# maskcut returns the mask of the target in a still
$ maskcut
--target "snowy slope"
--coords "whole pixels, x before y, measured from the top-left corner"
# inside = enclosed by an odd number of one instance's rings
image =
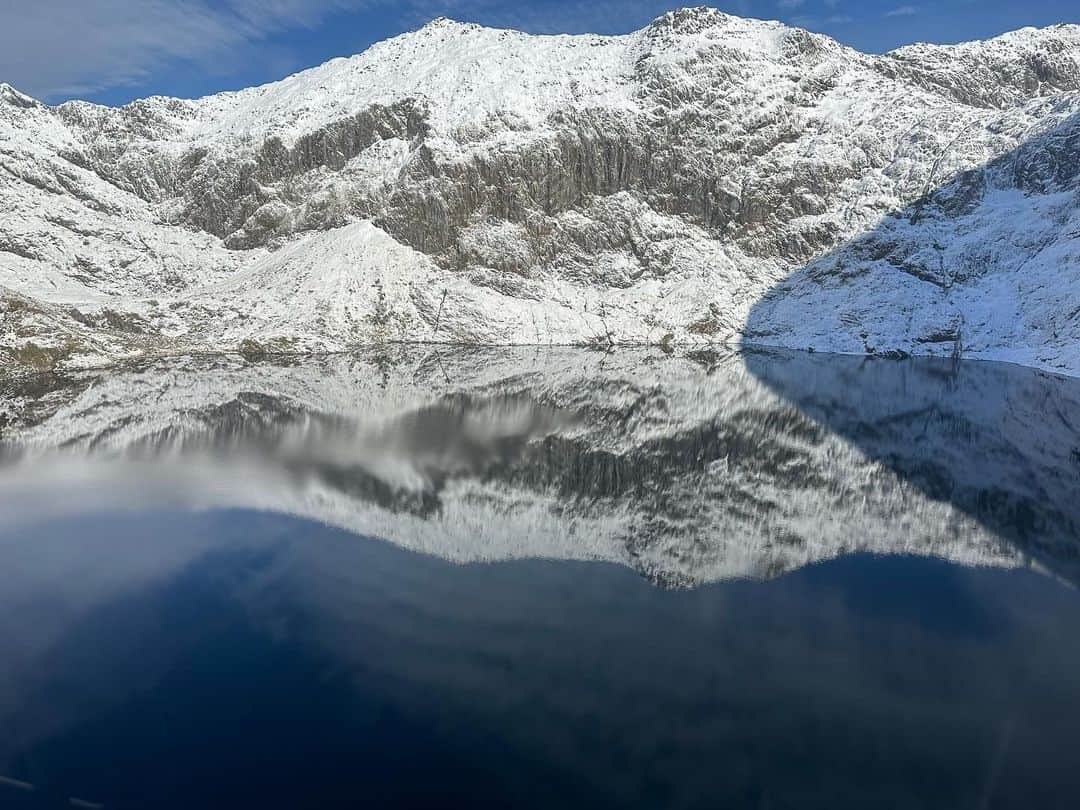
[[[244,339],[278,350],[333,349],[384,339],[486,343],[717,343],[743,340],[819,350],[937,354],[1000,358],[1080,374],[1080,25],[1025,29],[984,42],[912,46],[879,56],[861,54],[819,34],[700,8],[671,12],[626,36],[533,36],[444,20],[272,84],[195,100],[154,97],[114,109],[74,101],[52,109],[0,85],[0,296],[58,309],[56,332],[27,325],[24,305],[0,307],[0,351],[12,358],[32,345],[64,365],[114,353],[236,349]]]

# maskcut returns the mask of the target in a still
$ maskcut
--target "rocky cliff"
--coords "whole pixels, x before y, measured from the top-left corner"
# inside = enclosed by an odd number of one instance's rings
[[[220,349],[266,352],[332,349],[388,340],[480,343],[703,344],[742,341],[822,350],[991,357],[1080,374],[1080,26],[1063,25],[953,46],[913,46],[883,55],[864,55],[819,34],[699,8],[671,12],[626,36],[533,36],[444,20],[270,85],[193,100],[154,97],[113,109],[75,101],[52,108],[0,85],[0,352],[36,367],[74,365],[149,352]]]

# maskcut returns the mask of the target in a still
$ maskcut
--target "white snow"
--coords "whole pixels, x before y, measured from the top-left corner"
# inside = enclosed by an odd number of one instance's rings
[[[490,343],[713,343],[746,339],[820,350],[953,353],[956,344],[922,339],[960,322],[963,355],[1013,360],[1080,375],[1080,225],[1077,181],[1033,192],[1004,185],[1008,167],[995,170],[995,186],[958,214],[913,221],[890,216],[965,172],[1004,158],[1057,125],[1065,154],[1080,152],[1067,127],[1080,113],[1080,43],[1080,26],[1025,29],[977,44],[911,46],[883,56],[866,56],[819,35],[705,9],[672,12],[626,36],[536,36],[444,20],[271,84],[194,100],[152,97],[116,110],[77,101],[52,109],[0,84],[0,293],[27,297],[52,314],[31,324],[13,308],[0,324],[0,352],[32,342],[47,344],[49,327],[76,336],[71,364],[91,334],[50,305],[135,312],[156,330],[149,339],[104,334],[96,352],[235,348],[246,337],[298,349],[336,349],[385,339]],[[447,216],[447,206],[488,194],[489,188],[436,187],[447,176],[505,159],[511,166],[560,157],[560,140],[580,137],[581,120],[625,128],[629,155],[651,131],[694,171],[680,193],[693,200],[699,177],[711,180],[738,213],[727,228],[705,227],[693,207],[632,186],[584,198],[560,210],[529,209],[516,218],[493,214],[481,199],[457,228],[452,251],[408,244],[386,217],[421,198],[431,204],[405,211],[419,220]],[[228,224],[228,239],[199,230],[197,214],[227,220],[242,167],[273,137],[287,147],[377,106],[411,101],[424,113],[425,133],[411,139],[388,131],[340,165],[330,161],[295,175],[252,181],[241,225]],[[862,258],[847,247],[869,232],[891,240],[888,258]],[[931,265],[947,268],[948,284],[911,273]],[[342,217],[311,220],[325,201],[342,206]],[[519,178],[507,174],[502,194],[514,194]]]

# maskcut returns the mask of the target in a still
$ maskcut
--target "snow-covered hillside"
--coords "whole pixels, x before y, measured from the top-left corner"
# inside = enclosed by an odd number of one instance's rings
[[[495,343],[689,344],[746,341],[821,350],[939,354],[999,358],[1080,374],[1080,25],[1025,29],[986,42],[908,47],[880,56],[865,55],[808,31],[698,8],[671,12],[626,36],[533,36],[444,20],[269,85],[193,100],[153,97],[116,109],[75,101],[51,108],[0,84],[0,354],[31,366],[81,365],[142,353],[200,350],[299,351],[390,340]]]

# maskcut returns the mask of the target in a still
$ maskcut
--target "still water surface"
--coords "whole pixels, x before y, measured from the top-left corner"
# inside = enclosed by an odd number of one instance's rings
[[[0,490],[0,806],[209,807],[493,806],[684,807],[1075,807],[1080,797],[1075,741],[1080,737],[1080,536],[1080,383],[1011,366],[865,359],[771,352],[687,355],[510,351],[437,355],[402,352],[274,365],[195,359],[6,386]]]

